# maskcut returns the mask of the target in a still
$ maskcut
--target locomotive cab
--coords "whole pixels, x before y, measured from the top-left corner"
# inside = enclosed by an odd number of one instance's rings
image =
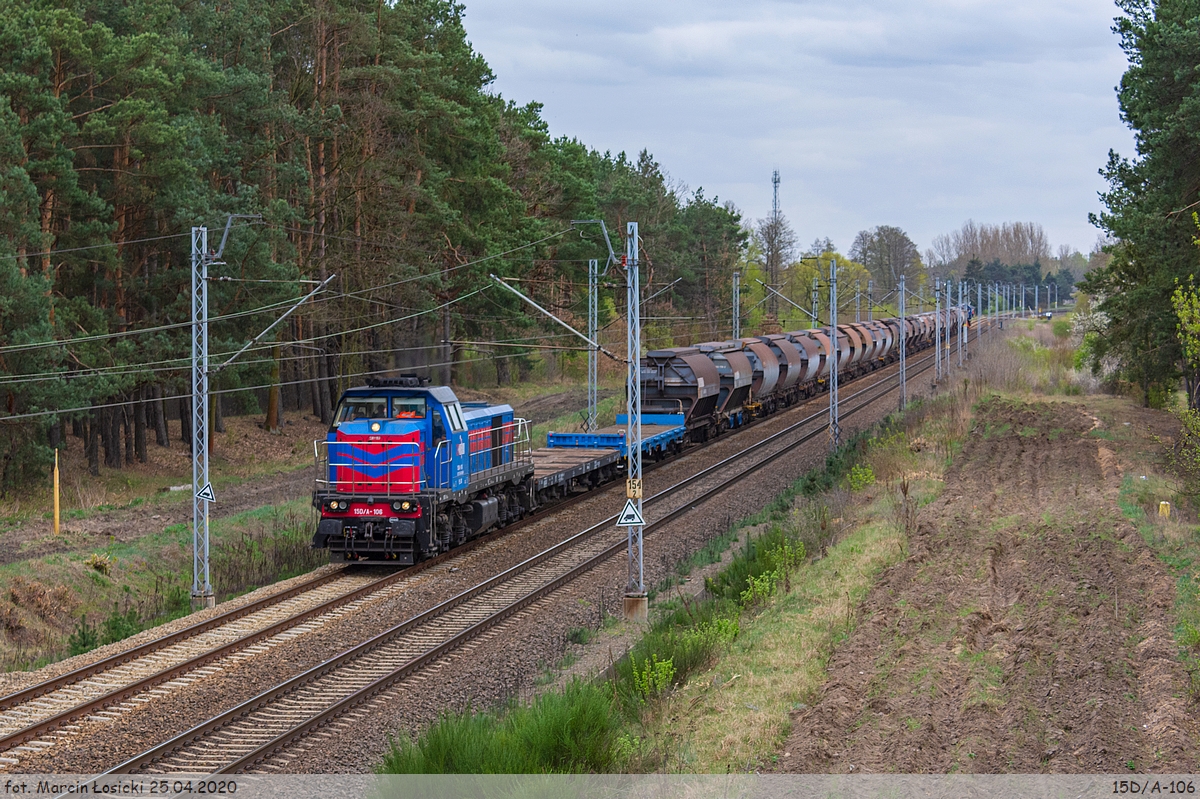
[[[315,442],[317,477],[312,502],[322,515],[312,547],[329,549],[332,559],[407,565],[442,551],[509,519],[523,515],[532,504],[524,501],[524,481],[532,474],[525,421],[515,419],[511,406],[469,403],[464,406],[448,386],[429,387],[426,379],[414,376],[375,380],[344,392],[325,440]]]
[[[326,442],[329,447],[330,482],[335,492],[396,494],[417,493],[426,488],[462,489],[467,483],[467,463],[454,455],[466,452],[467,429],[461,406],[451,391],[445,388],[404,388],[388,391],[372,386],[346,390],[338,406]]]

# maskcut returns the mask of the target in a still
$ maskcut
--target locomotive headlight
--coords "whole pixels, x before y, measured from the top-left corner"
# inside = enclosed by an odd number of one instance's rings
[[[381,424],[378,422],[372,422],[369,429],[373,432],[379,432],[381,429]]]
[[[346,510],[348,506],[346,502],[335,500],[331,500],[328,505],[329,509],[333,511]]]
[[[394,511],[400,511],[402,508],[402,503],[398,501],[394,501],[391,506]]]
[[[414,506],[414,502],[407,500],[395,501],[392,504],[392,510],[399,512],[408,512],[412,510]]]

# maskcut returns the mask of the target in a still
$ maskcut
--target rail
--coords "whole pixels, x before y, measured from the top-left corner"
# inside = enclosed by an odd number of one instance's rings
[[[706,474],[711,473],[712,469],[729,463],[753,450],[758,450],[770,441],[776,441],[782,436],[794,431],[802,426],[824,417],[824,412],[820,412],[797,422],[769,437],[759,444],[717,464],[710,468],[655,496],[650,500],[657,500],[692,482]],[[879,380],[872,385],[864,388],[846,399],[851,400],[870,394],[870,398],[856,407],[848,409],[842,416],[849,416],[896,389],[895,374]],[[792,442],[788,443],[778,451],[773,453],[766,458],[727,480],[722,484],[727,485],[734,481],[744,479],[748,475],[783,456],[787,452],[820,434],[824,427],[815,430]],[[330,707],[320,714],[320,718],[294,728],[282,737],[294,739],[304,737],[305,731],[314,729],[314,724],[327,723],[345,711],[348,705],[340,703],[338,707]],[[233,770],[241,766],[249,765],[248,761],[260,760],[272,750],[276,750],[282,742],[279,738],[271,743],[252,752],[253,757],[243,758],[241,763],[231,763],[221,770]],[[368,695],[377,693],[385,687],[378,683],[370,686],[366,692],[358,692],[357,697],[348,697],[352,704],[358,704]],[[476,634],[479,630],[473,630],[470,632],[464,631],[464,635],[456,636],[454,642],[446,642],[447,646],[438,647],[438,653],[444,653],[457,644]],[[932,356],[928,356],[917,361],[913,366],[923,367],[910,371],[910,378],[929,370]],[[684,506],[668,514],[669,519],[681,515],[705,500],[708,495],[708,491],[705,498],[687,502]],[[666,522],[668,518],[658,520],[647,528],[647,532]],[[566,574],[553,582],[560,584],[564,581],[570,579]],[[625,542],[621,541],[614,545],[617,551],[625,547]],[[404,670],[410,674],[414,667],[420,667],[415,663],[411,663],[409,668]],[[469,594],[476,594],[483,586],[477,586],[474,590],[467,592]],[[569,542],[563,542],[551,550],[557,550]],[[487,627],[500,619],[492,617]],[[494,585],[496,579],[503,575],[498,575],[488,583]],[[123,766],[132,766],[133,762],[128,762]],[[194,728],[191,732],[198,732],[200,728]],[[426,658],[422,657],[421,662],[428,662]],[[278,688],[269,693],[277,694]],[[248,709],[244,706],[240,709],[244,712]],[[126,770],[119,766],[116,771]],[[581,573],[585,567],[574,573]],[[457,599],[465,599],[465,596],[461,596]],[[527,601],[518,604],[526,605]],[[542,555],[551,554],[548,551]],[[604,523],[598,527],[605,527]],[[504,617],[510,613],[503,613]],[[536,556],[534,560],[541,559]],[[432,657],[436,653],[430,653]],[[447,608],[443,607],[443,611]]]
[[[405,658],[379,675],[378,665],[368,670],[375,675],[366,680],[357,679],[350,693],[312,712],[307,720],[290,722],[281,734],[264,736],[257,734],[220,746],[230,757],[211,773],[230,773],[252,768],[371,699],[431,662],[435,661],[583,573],[624,551],[628,543],[623,538],[585,555],[586,559],[499,609],[480,607],[472,616],[483,619],[449,633],[448,638],[432,643],[421,655]],[[600,532],[611,529],[614,516],[562,542],[444,602],[239,705],[110,770],[108,774],[136,772],[179,754],[219,731],[259,731],[266,726],[255,722],[258,714],[304,690],[372,652],[377,652],[403,635],[465,603]],[[654,521],[645,530],[648,535],[823,433],[825,426],[818,426],[732,475]],[[783,437],[824,418],[823,411],[800,420],[750,448],[733,455],[651,497],[649,501],[659,501]],[[845,418],[871,405],[897,388],[897,375],[890,375],[846,399],[864,399],[843,414]],[[932,356],[927,356],[913,376],[929,369]],[[199,747],[209,755],[216,755],[210,742]]]

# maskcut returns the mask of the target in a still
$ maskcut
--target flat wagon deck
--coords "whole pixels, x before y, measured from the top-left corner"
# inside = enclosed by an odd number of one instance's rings
[[[624,470],[628,449],[626,444],[628,431],[625,415],[619,415],[616,424],[588,433],[548,433],[546,448],[536,450],[531,454],[534,465],[534,489],[540,502],[567,495],[577,489],[586,489],[612,479]],[[682,447],[686,431],[684,414],[645,414],[642,418],[642,451],[646,457],[659,458]]]
[[[554,486],[565,486],[584,477],[594,474],[599,474],[603,470],[615,470],[621,458],[620,453],[612,449],[556,448],[536,449],[532,454],[535,471],[533,479],[537,490],[541,491]]]
[[[687,432],[684,414],[642,414],[642,450],[644,456],[662,457],[672,450],[681,447]],[[627,445],[628,425],[626,417],[623,413],[617,417],[617,424],[588,433],[547,433],[548,448],[612,449],[618,451],[623,458],[628,454]]]

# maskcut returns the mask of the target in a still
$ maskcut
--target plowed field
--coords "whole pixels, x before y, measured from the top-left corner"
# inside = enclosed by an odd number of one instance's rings
[[[1172,634],[1175,581],[1117,506],[1123,452],[1101,434],[1101,420],[1077,404],[991,399],[977,409],[974,427],[947,475],[942,497],[921,510],[908,558],[884,572],[859,611],[858,624],[829,661],[829,679],[815,703],[794,714],[792,730],[776,769],[808,772],[1195,772],[1200,731]]]

